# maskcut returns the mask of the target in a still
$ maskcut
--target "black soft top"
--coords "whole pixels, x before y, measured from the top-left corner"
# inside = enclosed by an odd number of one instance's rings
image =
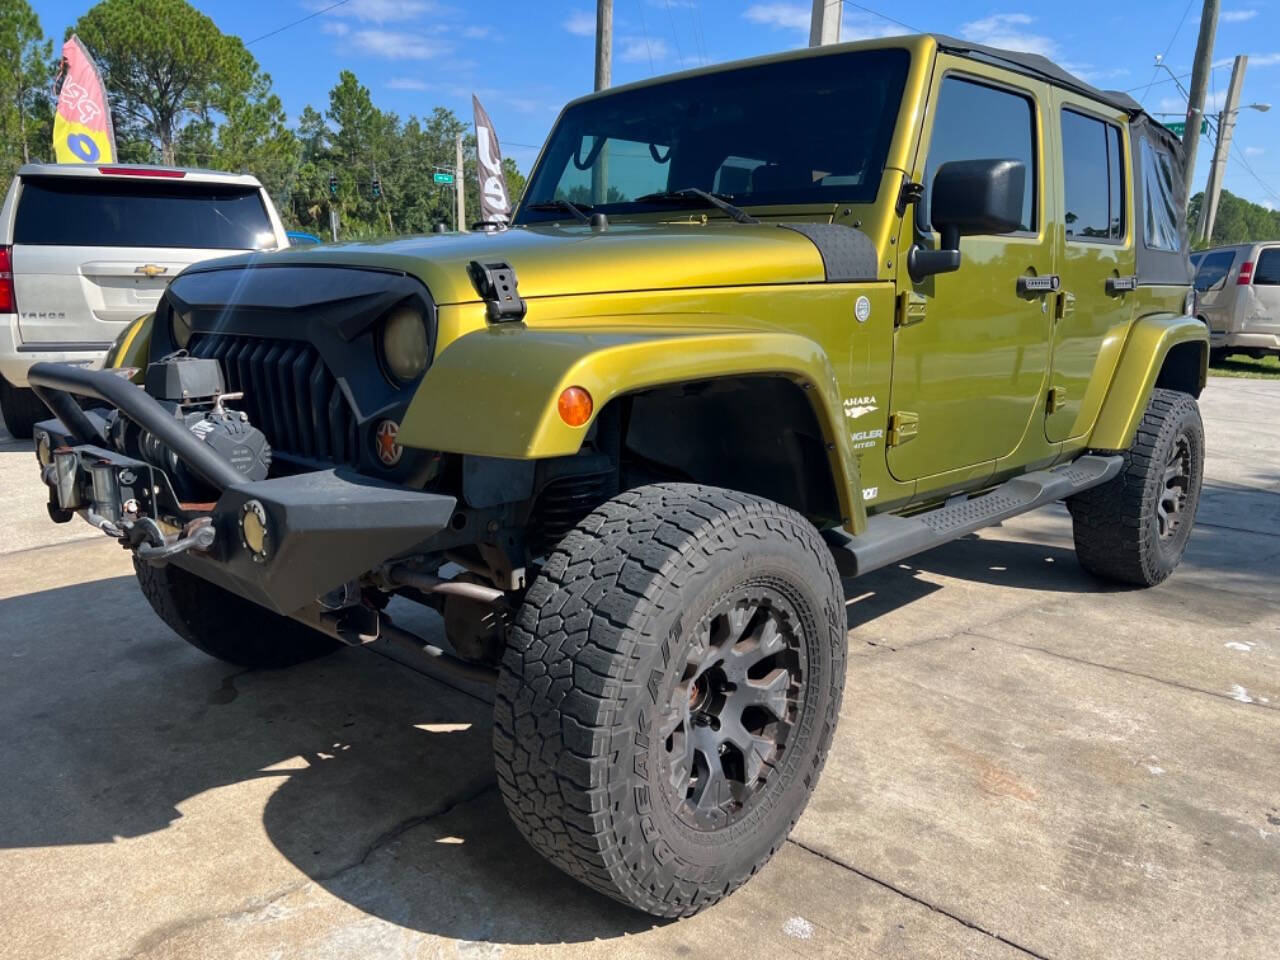
[[[999,49],[943,35],[933,35],[941,50],[1032,76],[1122,111],[1128,115],[1133,148],[1132,165],[1135,191],[1136,233],[1136,269],[1139,282],[1154,284],[1189,284],[1192,277],[1188,256],[1184,170],[1185,160],[1182,142],[1174,133],[1147,113],[1138,102],[1124,92],[1100,90],[1070,73],[1048,59],[1036,54]],[[1143,164],[1144,143],[1167,157],[1171,174],[1169,185],[1176,213],[1180,249],[1176,252],[1147,246],[1147,219],[1156,214],[1147,207],[1159,198],[1152,195],[1153,185],[1144,180],[1154,172]]]

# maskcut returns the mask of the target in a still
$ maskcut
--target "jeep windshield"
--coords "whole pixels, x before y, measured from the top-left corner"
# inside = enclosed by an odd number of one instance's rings
[[[700,204],[676,193],[696,188],[741,206],[872,202],[877,194],[910,60],[906,49],[880,49],[789,60],[671,80],[580,102],[564,110],[532,178],[514,222],[526,224],[572,219],[563,201],[612,216],[691,208]]]

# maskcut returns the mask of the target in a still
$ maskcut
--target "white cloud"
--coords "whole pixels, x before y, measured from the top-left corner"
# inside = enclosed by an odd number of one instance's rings
[[[1266,151],[1265,148],[1254,146],[1246,146],[1243,152],[1246,157],[1255,157],[1263,155]]]
[[[354,31],[351,37],[352,46],[359,52],[389,59],[405,59],[422,60],[429,59],[448,51],[449,47],[434,40],[423,36],[405,32],[370,29]]]
[[[1239,9],[1235,10],[1226,10],[1221,12],[1220,19],[1226,23],[1233,23],[1244,22],[1255,18],[1258,14],[1257,9]]]
[[[461,32],[462,37],[469,39],[483,39],[489,36],[492,32],[490,26],[478,25],[471,25],[463,28]]]
[[[1099,84],[1105,81],[1128,76],[1131,71],[1127,68],[1119,67],[1099,68],[1090,63],[1077,63],[1064,61],[1060,65],[1069,72],[1092,84]]]
[[[763,3],[750,6],[743,12],[743,17],[753,23],[769,26],[775,29],[799,30],[807,34],[810,28],[812,10],[810,6],[803,6],[787,3]]]
[[[998,13],[982,19],[961,24],[960,33],[963,38],[980,44],[1054,57],[1057,47],[1052,39],[1025,29],[1035,22],[1035,18],[1026,13]]]
[[[652,38],[629,36],[619,37],[619,50],[618,57],[620,61],[630,63],[648,62],[651,60],[656,63],[667,58],[671,52],[665,41],[659,38]]]
[[[324,33],[335,36],[345,36],[350,32],[350,28],[348,24],[342,22],[332,21],[326,21],[321,23],[321,29]]]
[[[414,20],[425,14],[439,9],[438,5],[430,0],[350,0],[342,5],[325,11],[327,17],[344,17],[377,24]],[[310,0],[305,5],[314,10],[323,10],[332,5],[332,0]]]
[[[389,80],[386,85],[389,89],[413,91],[425,91],[431,88],[426,82],[416,78],[410,77],[397,77]]]
[[[1280,65],[1280,53],[1270,53],[1268,54],[1250,54],[1249,57],[1248,67],[1253,68]]]
[[[1264,199],[1259,204],[1269,211],[1274,211],[1277,209],[1275,204],[1272,201]]]
[[[596,29],[595,14],[587,11],[574,11],[563,23],[564,28],[570,33],[579,36],[594,36]]]
[[[847,13],[842,19],[840,37],[841,41],[846,42],[904,35],[907,31],[903,28],[882,19],[861,14],[851,14]]]

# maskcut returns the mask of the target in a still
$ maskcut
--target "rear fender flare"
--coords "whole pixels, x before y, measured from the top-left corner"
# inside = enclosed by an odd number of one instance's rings
[[[865,526],[865,509],[860,496],[858,464],[841,417],[841,397],[834,372],[823,350],[809,338],[780,331],[670,328],[663,330],[540,328],[512,325],[487,327],[460,337],[437,356],[408,408],[398,433],[402,445],[446,452],[515,459],[537,459],[572,455],[579,451],[591,423],[572,428],[558,416],[558,397],[570,385],[585,388],[593,398],[593,418],[612,400],[644,389],[731,376],[756,375],[785,377],[800,385],[809,397],[826,444],[832,477],[846,528],[853,532]]]
[[[1207,380],[1208,336],[1205,325],[1194,316],[1160,313],[1140,318],[1133,324],[1089,443],[1093,450],[1127,450],[1133,442],[1138,426],[1172,351],[1191,345],[1199,345],[1198,370],[1193,378],[1193,395],[1198,396]]]

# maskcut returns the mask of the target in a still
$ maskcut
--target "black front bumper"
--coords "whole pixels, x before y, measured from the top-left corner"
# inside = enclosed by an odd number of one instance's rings
[[[429,547],[430,538],[448,527],[456,505],[455,498],[378,481],[343,467],[249,483],[180,425],[167,410],[138,387],[112,373],[58,364],[35,364],[29,374],[30,383],[58,418],[36,428],[46,436],[52,461],[44,470],[44,479],[51,489],[51,513],[77,513],[136,548],[161,549],[154,541],[161,534],[172,547],[199,526],[212,525],[214,540],[172,554],[168,559],[195,574],[277,612],[289,615],[388,561]],[[184,462],[220,492],[214,504],[184,505],[183,528],[175,531],[172,517],[157,525],[169,482],[161,469],[108,450],[98,419],[81,412],[69,394],[103,400],[158,437]],[[260,517],[266,534],[252,549],[244,527],[247,512]]]

